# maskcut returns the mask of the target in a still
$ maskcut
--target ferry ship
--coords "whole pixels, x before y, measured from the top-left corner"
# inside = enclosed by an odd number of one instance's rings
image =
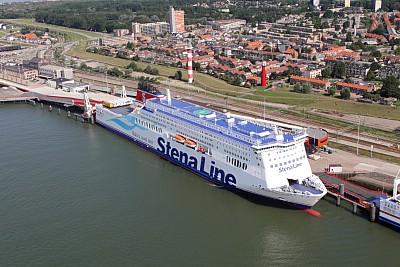
[[[398,185],[400,185],[400,169],[395,179],[394,178],[393,191],[393,196],[391,197],[387,197],[386,195],[382,195],[379,202],[379,217],[378,215],[379,220],[383,221],[392,225],[400,229],[400,195],[398,192]]]
[[[172,98],[169,89],[165,95],[157,88],[144,82],[140,82],[137,91],[137,97],[131,105],[115,105],[109,104],[96,106],[96,122],[107,129],[130,140],[168,160],[204,178],[213,183],[234,191],[259,196],[267,200],[287,204],[302,209],[308,210],[324,196],[327,191],[324,185],[318,177],[312,173],[306,154],[304,143],[307,137],[306,130],[300,127],[242,116],[219,112],[214,110],[181,100]]]

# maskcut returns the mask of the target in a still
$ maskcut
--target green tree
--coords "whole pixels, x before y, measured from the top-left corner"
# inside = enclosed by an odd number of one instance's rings
[[[343,88],[340,92],[340,96],[341,98],[346,100],[349,99],[350,99],[350,90],[347,88]]]
[[[232,82],[232,85],[239,86],[241,85],[242,81],[242,79],[238,77],[235,77]]]
[[[323,18],[333,18],[334,16],[334,14],[332,10],[326,10],[323,16]]]
[[[330,27],[329,23],[325,21],[321,24],[321,29],[325,29]]]
[[[309,94],[311,92],[312,84],[308,82],[307,82],[303,84],[302,89],[302,93],[307,94]]]
[[[346,41],[348,42],[352,42],[353,41],[353,37],[351,32],[348,32],[346,35]]]
[[[382,89],[381,87],[380,95],[383,97],[395,97],[398,99],[400,99],[400,80],[395,77],[391,76],[384,79]]]
[[[322,70],[321,73],[322,77],[325,78],[329,78],[331,75],[331,70],[330,68],[326,68]]]
[[[383,35],[386,31],[382,23],[380,23],[378,27],[373,31],[371,32],[378,35]]]
[[[398,47],[394,50],[393,54],[394,52],[394,55],[399,56],[400,56],[400,47]]]
[[[374,72],[370,69],[367,74],[365,79],[368,81],[370,81],[375,80],[376,76]]]
[[[107,74],[111,76],[113,76],[120,77],[124,75],[124,73],[116,67],[112,68],[114,69],[108,70],[107,69]]]
[[[370,66],[370,71],[374,71],[379,70],[381,66],[380,65],[378,62],[373,62]]]
[[[347,19],[343,24],[343,29],[346,29],[350,27],[350,23]]]
[[[332,77],[334,78],[343,78],[345,76],[346,68],[345,63],[341,61],[337,61],[337,63],[336,61],[333,67],[332,73]]]
[[[377,50],[377,51],[372,52],[371,51],[370,56],[377,58],[383,57],[382,56],[381,52]]]
[[[334,96],[335,95],[337,91],[336,86],[333,85],[329,87],[328,90],[328,95],[330,96]]]
[[[175,75],[175,77],[177,80],[181,80],[182,78],[182,71],[178,70]]]
[[[302,87],[300,83],[296,83],[294,86],[293,90],[295,91],[293,92],[301,93],[302,89]]]

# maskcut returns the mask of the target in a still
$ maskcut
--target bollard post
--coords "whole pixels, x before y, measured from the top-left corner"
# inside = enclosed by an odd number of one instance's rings
[[[374,203],[371,203],[370,208],[370,221],[373,222],[375,221],[376,212],[376,208]]]
[[[71,114],[69,110],[67,112],[67,117],[70,118],[71,116]]]
[[[91,115],[90,120],[91,120],[91,124],[94,125],[94,117],[95,116]]]
[[[356,214],[357,213],[357,209],[358,207],[356,203],[353,203],[353,214]]]
[[[341,202],[340,204],[341,200],[341,196],[339,195],[337,195],[336,204],[338,206],[340,206]]]
[[[58,111],[58,115],[61,115],[61,109],[59,107]]]
[[[36,102],[34,100],[32,103],[33,106],[36,106]]]
[[[43,103],[40,104],[42,109],[43,109]]]
[[[49,105],[49,111],[52,111],[52,107],[53,106]]]
[[[343,197],[344,193],[344,184],[339,184],[339,191],[340,195],[342,195]]]

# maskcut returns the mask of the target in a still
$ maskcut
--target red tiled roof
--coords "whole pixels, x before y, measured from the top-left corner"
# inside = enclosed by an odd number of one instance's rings
[[[321,84],[326,85],[329,83],[326,81],[317,79],[309,78],[304,77],[300,76],[291,75],[290,78],[290,79],[294,79],[295,80],[307,82]]]
[[[26,35],[25,33],[25,38],[28,40],[33,39],[37,39],[37,35],[34,33],[27,33]]]
[[[204,34],[206,35],[201,35],[200,38],[203,39],[212,39],[213,37],[209,34]]]
[[[287,49],[284,53],[291,54],[297,54],[298,52],[292,48]]]
[[[337,86],[341,86],[351,88],[364,90],[368,90],[369,88],[369,87],[364,85],[354,84],[342,82],[338,81],[340,82],[337,82]]]
[[[384,36],[370,33],[366,33],[365,36],[366,37],[372,38],[383,41],[387,41],[385,37]]]

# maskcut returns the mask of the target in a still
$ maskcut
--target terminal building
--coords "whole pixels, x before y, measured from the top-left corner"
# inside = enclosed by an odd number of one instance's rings
[[[312,128],[308,128],[307,131],[308,136],[308,140],[306,141],[306,145],[315,148],[317,148],[325,146],[328,144],[328,134],[326,130],[322,129]]]
[[[66,68],[58,66],[52,65],[42,65],[38,67],[39,76],[42,77],[50,79],[55,78],[62,78],[73,79],[73,72],[72,68]]]

